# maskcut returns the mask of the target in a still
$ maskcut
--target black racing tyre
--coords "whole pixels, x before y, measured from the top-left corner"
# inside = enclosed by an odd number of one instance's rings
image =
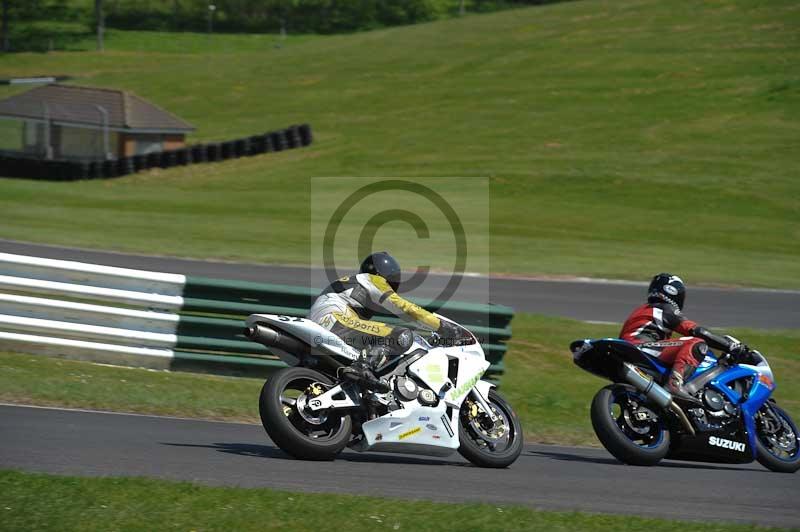
[[[462,406],[459,418],[459,437],[460,445],[458,452],[465,458],[475,465],[489,468],[504,468],[509,466],[520,456],[523,446],[523,434],[519,418],[510,405],[499,393],[492,388],[489,392],[487,400],[496,415],[503,419],[505,431],[501,437],[497,437],[495,429],[487,430],[477,418],[470,418],[469,406],[466,400]]]
[[[757,419],[756,438],[757,461],[772,472],[794,473],[800,469],[800,433],[790,416],[782,409],[772,402],[769,407],[781,422],[782,426],[772,433],[767,432],[765,424]],[[763,415],[762,412],[767,405],[759,411],[759,416]]]
[[[262,388],[259,404],[259,411],[263,427],[274,443],[286,453],[298,459],[311,460],[333,460],[337,454],[343,450],[350,440],[352,429],[352,422],[349,415],[318,414],[319,418],[312,423],[306,420],[298,410],[297,399],[312,383],[332,384],[331,380],[322,374],[311,369],[298,367],[280,369],[269,377]]]
[[[640,466],[649,466],[656,465],[667,455],[670,445],[670,433],[662,419],[644,422],[632,422],[630,412],[626,416],[626,408],[630,409],[631,401],[642,406],[646,399],[630,385],[613,384],[605,387],[598,391],[591,404],[591,420],[595,433],[602,444],[615,458],[626,464]]]

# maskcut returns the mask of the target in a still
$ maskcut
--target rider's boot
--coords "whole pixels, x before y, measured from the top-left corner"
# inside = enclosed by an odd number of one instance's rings
[[[338,371],[340,376],[358,383],[368,389],[380,393],[387,393],[391,389],[389,385],[385,380],[376,378],[374,374],[369,367],[362,363],[357,362],[350,366],[342,368]]]
[[[696,368],[688,364],[683,367],[683,372],[673,369],[670,375],[666,388],[677,402],[692,407],[702,406],[702,401],[686,392],[684,388],[684,383],[694,372]]]
[[[378,345],[369,347],[366,351],[366,356],[367,362],[372,369],[375,369],[380,367],[387,363],[392,358],[392,353],[390,349],[384,346]]]

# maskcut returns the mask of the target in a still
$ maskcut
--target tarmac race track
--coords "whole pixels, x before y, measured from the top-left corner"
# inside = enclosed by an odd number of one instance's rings
[[[305,462],[292,459],[273,446],[260,426],[170,418],[0,405],[0,468],[83,476],[142,476],[226,486],[263,487],[299,491],[363,494],[451,502],[511,503],[551,510],[573,510],[709,521],[733,521],[785,527],[800,526],[800,475],[773,474],[757,465],[721,465],[665,461],[659,467],[643,468],[621,465],[602,449],[578,448],[537,445],[527,446],[519,460],[507,470],[493,470],[474,467],[457,455],[444,459],[345,451],[338,460],[330,462]]]
[[[645,300],[646,283],[587,280],[549,280],[475,276],[464,278],[455,299],[483,303],[489,302],[511,306],[517,311],[565,317],[581,320],[622,323],[631,311]],[[319,272],[305,267],[231,263],[116,253],[0,240],[0,252],[26,255],[180,274],[306,286],[310,285],[322,289],[322,282],[309,280],[322,278]],[[732,289],[697,287],[690,284],[685,310],[688,317],[706,326],[715,327],[745,327],[769,329],[787,329],[800,327],[800,291],[782,290]],[[422,298],[436,296],[450,279],[447,275],[434,275],[427,292],[422,289],[409,295]]]

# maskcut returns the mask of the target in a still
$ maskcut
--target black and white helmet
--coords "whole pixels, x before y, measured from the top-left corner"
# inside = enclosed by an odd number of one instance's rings
[[[384,278],[395,292],[398,291],[401,278],[401,269],[399,264],[387,251],[373,253],[364,259],[360,268],[360,273],[367,273],[377,275]]]
[[[685,299],[686,288],[681,278],[677,276],[666,273],[660,273],[653,278],[648,289],[648,303],[663,302],[668,302],[682,311]]]

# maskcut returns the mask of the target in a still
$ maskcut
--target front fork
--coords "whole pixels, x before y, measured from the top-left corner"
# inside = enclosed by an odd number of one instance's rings
[[[481,408],[488,417],[489,417],[493,424],[497,424],[498,418],[489,404],[487,400],[480,392],[477,387],[473,387],[469,395]]]

